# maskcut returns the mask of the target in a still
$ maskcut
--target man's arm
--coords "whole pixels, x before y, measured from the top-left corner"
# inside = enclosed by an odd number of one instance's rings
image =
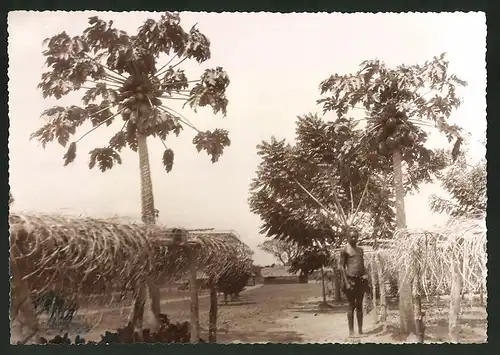
[[[341,272],[342,277],[345,283],[345,285],[348,285],[348,282],[346,273],[347,255],[345,249],[342,249],[340,253],[340,263],[339,268]]]

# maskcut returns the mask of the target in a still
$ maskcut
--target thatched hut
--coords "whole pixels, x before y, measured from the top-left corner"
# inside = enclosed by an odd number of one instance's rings
[[[14,213],[9,216],[10,230],[10,259],[12,278],[11,321],[20,315],[24,318],[26,325],[33,333],[37,333],[38,327],[31,300],[32,295],[51,289],[75,296],[83,294],[107,292],[130,289],[135,291],[137,299],[133,318],[142,318],[145,294],[145,283],[149,286],[152,308],[155,318],[159,318],[159,295],[154,284],[158,280],[175,279],[188,271],[195,276],[197,270],[202,270],[209,275],[214,275],[235,263],[234,257],[244,244],[237,238],[230,238],[218,236],[198,235],[190,236],[187,230],[140,224],[127,224],[116,221],[91,218],[81,218],[58,215],[23,213]],[[198,339],[199,329],[197,322],[197,291],[195,285],[192,296],[192,320],[194,339]]]
[[[390,254],[385,256],[386,262],[389,269],[402,271],[403,275],[412,283],[416,302],[417,323],[423,327],[423,318],[425,313],[420,309],[419,301],[421,297],[433,294],[450,294],[449,325],[450,341],[457,342],[459,333],[459,316],[463,291],[473,294],[479,292],[481,297],[486,288],[487,269],[486,234],[486,225],[484,220],[461,219],[463,220],[455,220],[443,227],[430,230],[414,229],[403,230],[396,233],[393,247]]]
[[[261,269],[261,277],[262,275],[264,285],[277,284],[291,284],[300,283],[300,277],[299,272],[293,273],[289,271],[289,267],[283,266],[276,266],[274,267],[265,267]]]

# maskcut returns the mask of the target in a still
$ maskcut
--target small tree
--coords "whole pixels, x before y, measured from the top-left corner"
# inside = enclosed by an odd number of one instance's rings
[[[328,265],[331,257],[329,252],[327,250],[317,246],[309,246],[311,247],[302,248],[299,254],[292,259],[290,263],[289,271],[293,273],[299,272],[300,276],[303,280],[307,281],[309,276],[315,271],[320,269],[325,266]]]
[[[257,246],[260,248],[260,249],[271,254],[284,266],[290,266],[291,261],[298,255],[299,251],[298,247],[295,244],[274,239],[272,240],[267,240]]]
[[[227,297],[229,296],[233,299],[239,296],[239,294],[245,287],[250,279],[251,275],[251,271],[246,269],[230,268],[223,272],[219,277],[217,283],[218,290],[224,294],[225,302],[227,302]]]

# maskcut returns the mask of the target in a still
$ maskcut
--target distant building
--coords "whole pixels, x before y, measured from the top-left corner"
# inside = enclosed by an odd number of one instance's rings
[[[299,273],[292,273],[288,271],[289,267],[281,266],[274,267],[265,267],[261,269],[261,275],[263,279],[263,284],[279,284],[300,283],[302,278],[299,277]]]

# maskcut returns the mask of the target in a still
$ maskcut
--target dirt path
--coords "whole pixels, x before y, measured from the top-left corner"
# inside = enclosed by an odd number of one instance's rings
[[[95,309],[96,308],[90,309],[83,309],[79,310],[79,314],[86,315],[95,315],[100,314],[104,312],[106,313],[111,312],[130,310],[133,305],[131,304],[121,306],[117,307],[110,307]],[[168,298],[160,301],[160,305],[166,305],[170,303],[182,302],[185,301],[190,300],[190,297],[186,296],[184,297]],[[263,285],[259,285],[251,286],[246,287],[241,293],[244,293],[254,289],[258,288]],[[208,298],[210,294],[206,293],[201,295],[197,298],[201,299]],[[145,304],[146,309],[150,308],[151,303],[148,299]]]
[[[220,299],[218,313],[218,328],[217,339],[219,343],[397,343],[403,341],[398,336],[398,315],[396,298],[391,305],[388,315],[388,325],[385,329],[375,325],[372,314],[365,315],[364,328],[365,335],[349,339],[346,315],[346,304],[331,302],[329,307],[320,307],[321,284],[317,283],[308,284],[276,285],[259,285],[255,287],[248,287],[237,301],[226,303]],[[100,335],[107,331],[113,331],[127,323],[131,304],[119,307],[91,310],[78,316],[79,321],[67,330],[73,336],[80,334],[88,340],[100,340]],[[485,342],[486,338],[486,311],[484,307],[463,307],[461,341],[471,343]],[[424,305],[427,313],[426,320],[426,342],[447,342],[447,301],[440,304],[432,301],[428,304]],[[173,322],[188,320],[190,315],[190,300],[186,297],[162,299],[162,312],[167,314]],[[208,317],[210,298],[205,294],[200,296],[200,322],[202,338],[208,339]],[[149,327],[153,319],[149,308],[145,314],[145,327]],[[53,330],[45,335],[52,336],[62,331]],[[92,329],[82,324],[93,324]]]

